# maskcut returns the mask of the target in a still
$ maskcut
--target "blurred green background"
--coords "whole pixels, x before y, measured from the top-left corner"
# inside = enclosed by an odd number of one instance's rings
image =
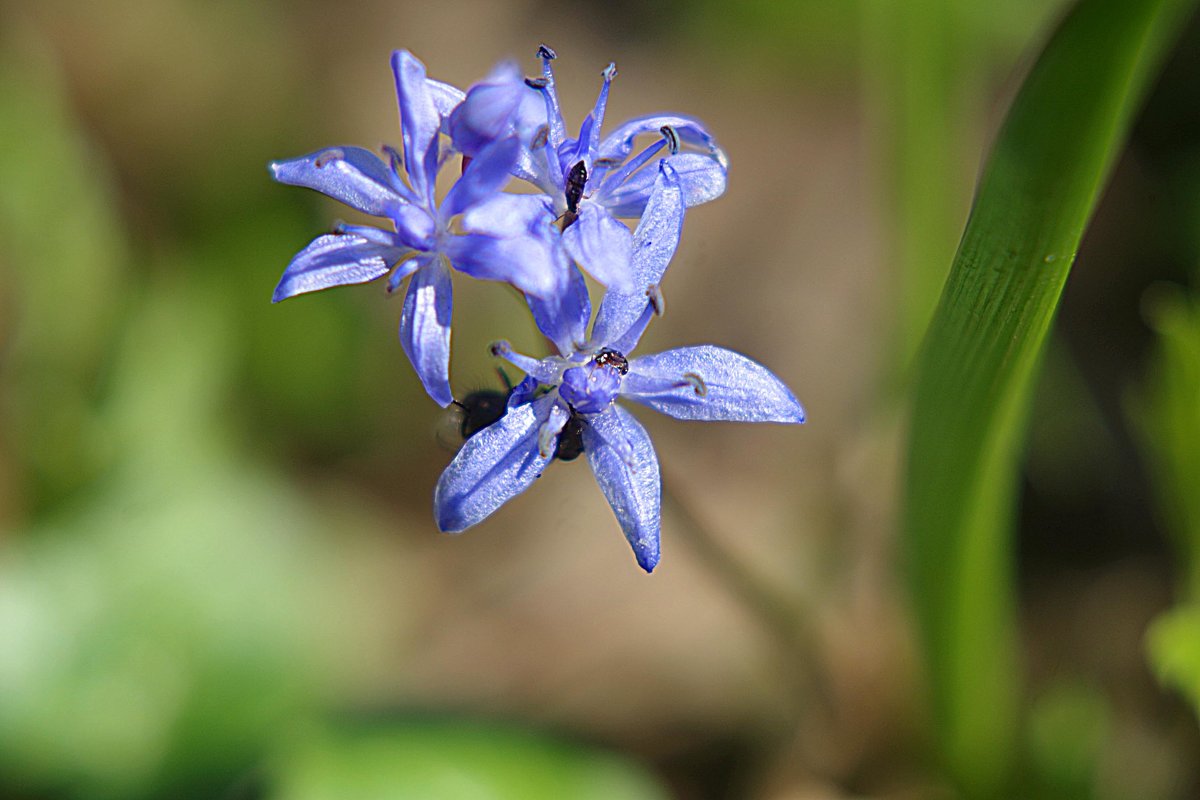
[[[934,757],[898,543],[897,505],[910,368],[966,218],[979,165],[1009,99],[1063,4],[1039,2],[719,2],[389,3],[0,2],[0,798],[936,798],[956,796]],[[689,510],[665,509],[662,566],[642,575],[585,466],[561,466],[479,528],[455,538],[436,533],[431,490],[455,445],[455,421],[425,397],[394,336],[400,307],[373,284],[270,305],[271,292],[290,256],[347,210],[312,193],[271,183],[265,163],[332,145],[398,142],[389,53],[403,46],[425,61],[431,75],[464,87],[505,56],[533,71],[537,43],[551,43],[568,120],[583,118],[608,60],[620,64],[609,120],[668,109],[702,117],[730,155],[729,191],[719,202],[692,210],[666,285],[671,312],[648,331],[646,351],[708,341],[754,355],[793,387],[810,414],[804,429],[688,424],[645,415],[671,490]],[[1200,795],[1200,613],[1178,602],[1200,598],[1200,477],[1200,320],[1194,295],[1200,254],[1200,32],[1193,20],[1147,102],[1079,255],[1038,391],[1022,483],[1017,574],[1024,699],[1020,784],[1034,797],[1185,798]],[[496,286],[457,281],[453,385],[459,395],[498,383],[486,344],[505,337],[530,352],[541,346],[518,299]],[[774,587],[801,611],[802,631],[779,634],[755,599],[754,584]]]

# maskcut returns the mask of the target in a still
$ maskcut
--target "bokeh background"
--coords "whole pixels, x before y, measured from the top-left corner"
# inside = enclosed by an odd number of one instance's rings
[[[923,681],[897,542],[897,503],[911,363],[964,223],[980,162],[1010,96],[1063,2],[776,2],[350,2],[0,2],[0,798],[953,797],[931,754]],[[645,351],[710,341],[753,355],[792,386],[810,415],[804,428],[684,423],[644,413],[665,469],[664,561],[651,577],[641,573],[583,462],[559,466],[484,524],[457,538],[438,534],[431,516],[432,487],[456,447],[456,420],[425,397],[395,338],[400,305],[374,284],[269,304],[272,288],[292,254],[348,211],[310,192],[271,183],[265,163],[332,145],[398,142],[389,52],[410,48],[437,78],[465,87],[506,56],[534,71],[537,44],[551,44],[568,119],[583,119],[610,59],[620,64],[608,119],[675,110],[704,118],[731,158],[728,193],[690,212],[665,288],[670,309],[646,334]],[[1200,732],[1183,696],[1154,680],[1143,645],[1149,621],[1171,606],[1182,570],[1153,487],[1146,400],[1156,344],[1153,308],[1196,278],[1200,254],[1200,31],[1193,22],[1143,110],[1071,276],[1036,404],[1023,484],[1017,565],[1028,720],[1026,767],[1050,797],[1185,798],[1200,794]],[[454,391],[500,387],[487,343],[505,337],[529,353],[543,348],[518,298],[497,285],[456,282]]]

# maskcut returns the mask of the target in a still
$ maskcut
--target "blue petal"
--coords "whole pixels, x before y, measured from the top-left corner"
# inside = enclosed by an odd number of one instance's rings
[[[623,161],[632,151],[634,140],[639,136],[645,134],[658,134],[665,125],[673,128],[682,142],[694,145],[714,155],[722,166],[727,166],[727,158],[714,139],[699,120],[689,116],[665,114],[639,117],[629,120],[611,132],[600,144],[598,158],[606,160]]]
[[[682,189],[685,206],[689,208],[712,200],[723,194],[726,188],[727,169],[713,156],[696,153],[682,153],[666,158],[676,172]],[[615,217],[641,217],[656,180],[656,171],[644,169],[633,175],[604,196],[601,201]]]
[[[644,315],[651,298],[646,294],[659,285],[678,245],[682,230],[684,208],[681,189],[673,168],[665,159],[659,162],[658,178],[642,219],[633,235],[633,250],[631,265],[636,290],[629,293],[608,291],[603,299],[592,333],[592,341],[599,346],[623,338],[641,319],[644,325]]]
[[[633,549],[639,565],[648,572],[654,569],[660,558],[661,486],[658,460],[648,434],[631,414],[618,406],[612,406],[609,410],[590,419],[584,429],[584,448],[598,484],[613,510],[626,537]]]
[[[336,147],[314,152],[295,159],[272,162],[269,167],[274,179],[282,183],[314,189],[359,211],[374,216],[392,216],[396,210],[409,202],[408,192],[378,156],[368,150],[357,147]]]
[[[527,301],[538,329],[555,344],[561,355],[567,356],[584,348],[586,341],[586,330],[591,314],[591,306],[586,284],[581,273],[574,265],[567,265],[568,278],[564,289],[543,299],[529,294]]]
[[[507,408],[513,408],[519,405],[527,404],[534,399],[538,389],[542,385],[534,376],[526,375],[510,393],[507,403]]]
[[[428,394],[444,408],[454,400],[448,382],[450,350],[452,295],[452,287],[449,272],[442,259],[436,259],[413,275],[404,300],[399,331],[401,343]]]
[[[456,150],[473,156],[488,144],[514,134],[526,144],[532,139],[538,127],[545,124],[545,105],[539,92],[526,84],[519,68],[514,62],[504,62],[496,66],[487,77],[470,88],[463,103],[450,115],[449,130]]]
[[[527,489],[542,473],[551,458],[538,452],[538,432],[548,418],[556,397],[548,395],[527,404],[511,407],[501,419],[470,437],[439,479],[434,496],[435,517],[440,530],[452,533],[460,532],[480,522],[513,497]]]
[[[382,244],[353,233],[320,235],[292,259],[273,294],[273,303],[292,296],[336,286],[365,283],[383,276],[408,252],[406,247]]]
[[[558,235],[551,227],[555,217],[552,200],[545,195],[499,193],[467,209],[462,216],[463,227],[467,232],[487,234],[498,237],[505,237],[529,234],[539,234],[548,239]]]
[[[434,250],[434,236],[436,232],[436,224],[428,211],[418,205],[405,205],[396,209],[392,216],[396,228],[397,236],[404,244],[417,250]]]
[[[549,242],[530,235],[499,238],[483,234],[468,234],[446,237],[442,244],[443,252],[456,269],[478,279],[506,282],[531,295],[544,297],[553,295],[562,284],[563,278]]]
[[[440,217],[445,221],[488,198],[495,196],[509,179],[511,167],[515,162],[519,149],[518,141],[511,137],[485,146],[472,161],[448,192],[439,210]]]
[[[805,420],[804,410],[789,389],[765,367],[738,353],[711,345],[675,349],[630,360],[629,371],[622,384],[622,395],[675,418],[690,420],[801,423]]]
[[[414,189],[421,196],[431,201],[436,169],[436,141],[441,125],[441,117],[434,99],[435,95],[429,86],[424,65],[408,51],[400,50],[394,52],[391,58],[400,113],[405,165]],[[432,160],[430,156],[431,149],[434,153]]]
[[[440,119],[440,133],[449,134],[449,118],[454,111],[464,100],[466,95],[463,91],[452,85],[433,79],[427,79],[426,84]]]
[[[577,220],[563,231],[562,240],[569,254],[582,268],[603,285],[616,291],[629,293],[638,289],[631,263],[633,236],[628,228],[609,214],[605,208],[594,203],[585,202],[580,205]]]

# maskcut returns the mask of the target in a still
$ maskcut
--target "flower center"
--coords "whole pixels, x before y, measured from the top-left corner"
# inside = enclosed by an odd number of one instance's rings
[[[560,397],[575,411],[582,414],[593,414],[602,412],[611,404],[618,394],[623,376],[628,372],[628,362],[620,352],[604,348],[592,360],[581,366],[564,370],[559,388]]]

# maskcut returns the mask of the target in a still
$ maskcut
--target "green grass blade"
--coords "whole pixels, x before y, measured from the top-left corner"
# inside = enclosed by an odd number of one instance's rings
[[[1017,715],[1017,674],[1011,572],[1014,485],[1030,391],[1050,324],[1084,228],[1129,125],[1131,116],[1192,1],[1186,0],[1081,0],[1061,23],[1021,87],[994,146],[920,359],[910,441],[904,524],[912,591],[925,654],[938,746],[949,771],[968,794],[980,797],[999,792],[1011,767]]]

